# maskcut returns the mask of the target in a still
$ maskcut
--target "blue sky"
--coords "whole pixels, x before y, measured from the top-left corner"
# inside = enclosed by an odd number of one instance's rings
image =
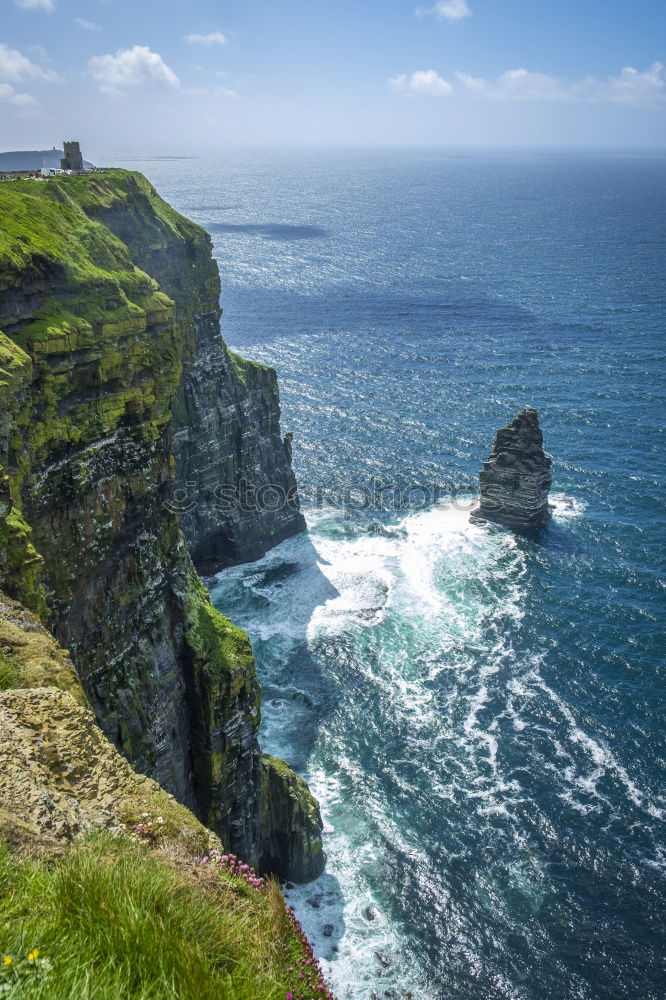
[[[78,136],[86,149],[144,153],[209,152],[236,143],[308,143],[527,146],[666,146],[666,3],[662,0],[422,0],[308,0],[199,0],[159,3],[149,0],[0,0],[0,148],[58,145],[66,135]]]

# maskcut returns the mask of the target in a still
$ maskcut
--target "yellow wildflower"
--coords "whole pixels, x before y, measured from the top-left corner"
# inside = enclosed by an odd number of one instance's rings
[[[39,956],[39,952],[38,949],[33,949],[28,955],[28,961],[33,962],[37,960]]]
[[[9,967],[13,964],[13,960],[11,956],[5,955],[3,958],[3,964],[5,967]]]

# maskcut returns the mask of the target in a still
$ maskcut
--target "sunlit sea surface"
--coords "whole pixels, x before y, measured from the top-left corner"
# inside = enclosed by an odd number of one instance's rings
[[[215,159],[156,159],[125,164],[144,171],[168,200],[211,232],[222,276],[225,337],[234,350],[278,368],[285,430],[294,431],[294,462],[307,504],[308,532],[281,545],[260,561],[221,573],[211,591],[216,604],[251,633],[264,694],[262,742],[308,778],[322,805],[328,861],[325,874],[310,886],[286,888],[339,1000],[411,997],[415,1000],[612,1000],[662,1000],[666,996],[665,933],[664,548],[664,337],[666,325],[666,160],[656,156],[329,151],[237,152]],[[472,484],[496,432],[524,405],[537,406],[553,463],[555,518],[538,543],[469,523],[463,502],[420,509],[352,512],[336,503],[335,492],[380,481],[422,486]]]

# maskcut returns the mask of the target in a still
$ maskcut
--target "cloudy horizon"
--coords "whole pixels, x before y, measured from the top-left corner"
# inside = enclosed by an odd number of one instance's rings
[[[6,0],[0,35],[0,149],[49,147],[69,135],[79,138],[85,149],[119,149],[127,153],[212,152],[230,145],[264,143],[534,147],[665,147],[666,139],[665,9],[652,0],[639,0],[631,6],[604,3],[590,0],[584,11],[570,0],[533,6],[522,0],[507,0],[500,8],[488,0],[444,0],[424,5],[403,0],[371,0],[362,7],[343,0],[333,10],[297,0],[276,9],[263,0],[250,4],[231,1],[222,8],[206,0],[166,7],[147,0],[139,7],[124,0]]]

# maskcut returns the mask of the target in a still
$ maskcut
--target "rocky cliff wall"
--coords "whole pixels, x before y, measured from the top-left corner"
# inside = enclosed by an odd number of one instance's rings
[[[213,608],[191,562],[172,500],[176,462],[173,452],[174,410],[179,414],[176,428],[194,461],[215,448],[223,461],[224,442],[198,436],[207,407],[186,403],[193,369],[205,370],[214,329],[204,339],[196,331],[217,319],[219,282],[207,235],[164,203],[142,176],[121,171],[105,175],[0,185],[0,295],[0,586],[43,617],[70,653],[101,728],[138,771],[151,776],[216,830],[229,848],[249,860],[292,871],[291,859],[282,853],[271,855],[261,823],[265,786],[257,738],[260,696],[248,637]],[[241,434],[247,425],[248,447],[236,454],[229,468],[240,475],[245,454],[270,479],[278,467],[287,479],[293,475],[281,440],[274,377],[252,376],[241,390],[231,360],[213,371],[228,424]],[[306,788],[303,821],[312,818],[307,837],[316,843],[321,825]],[[261,535],[261,521],[254,519],[255,554],[280,534]],[[197,429],[191,437],[180,432],[189,411]],[[220,561],[246,557],[241,537],[233,554]],[[187,526],[191,544],[197,546],[197,522]],[[210,349],[228,359],[221,341]],[[206,406],[211,405],[216,391],[209,385]],[[205,433],[213,436],[218,426],[210,421]],[[144,267],[153,267],[165,288]]]
[[[137,773],[101,733],[69,656],[35,616],[0,591],[0,907],[4,958],[0,966],[0,992],[3,996],[82,997],[254,997],[275,1000],[307,991],[312,1000],[333,1000],[310,947],[274,880],[262,879],[240,859],[227,856],[218,837],[153,780]]]
[[[175,315],[183,330],[182,374],[174,404],[173,443],[177,497],[173,507],[181,513],[181,526],[196,567],[204,574],[234,563],[255,560],[279,542],[305,528],[291,462],[291,447],[281,436],[279,395],[275,370],[230,353],[220,334],[220,279],[209,236],[162,203],[156,212],[154,195],[144,190],[137,195],[130,182],[130,197],[89,201],[85,209],[124,242],[134,263],[158,281],[161,290],[174,300]]]

